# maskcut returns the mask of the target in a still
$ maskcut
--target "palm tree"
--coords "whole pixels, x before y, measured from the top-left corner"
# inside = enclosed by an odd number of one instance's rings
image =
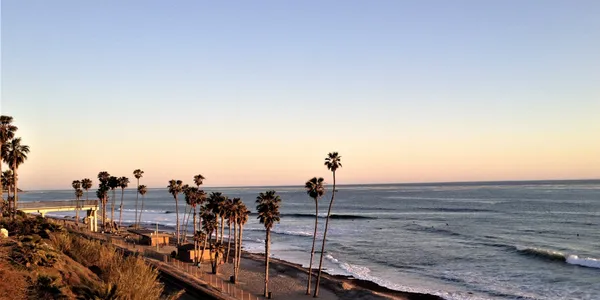
[[[232,226],[235,216],[236,211],[235,213],[236,208],[234,207],[234,203],[232,199],[227,199],[227,201],[225,205],[226,210],[225,213],[225,217],[227,220],[228,227],[229,231],[228,238],[227,249],[225,258],[225,262],[229,263],[229,256],[231,244]]]
[[[7,199],[10,198],[10,191],[14,182],[14,177],[12,172],[10,169],[5,171],[1,173],[2,179],[2,186],[6,188],[7,194]],[[4,201],[2,200],[4,199],[0,198],[0,202]],[[1,211],[0,213],[0,218],[1,216]]]
[[[271,230],[275,223],[280,221],[280,214],[279,209],[281,200],[274,190],[270,190],[260,194],[256,199],[258,216],[260,223],[263,224],[266,230],[265,249],[265,274],[264,297],[267,297],[268,293],[269,269],[270,243],[270,238]]]
[[[241,252],[241,248],[243,232],[243,226],[247,223],[248,219],[249,212],[247,208],[240,198],[234,198],[234,206],[236,207],[235,218],[235,225],[237,225],[237,229],[238,233],[236,235],[235,247],[234,270],[234,284],[236,280],[237,280],[240,268]]]
[[[195,175],[193,180],[195,184],[196,184],[198,188],[203,184],[203,180],[205,180],[205,177],[203,175],[199,174]]]
[[[141,209],[139,214],[139,218],[137,222],[138,225],[138,227],[141,222],[142,218],[142,214],[144,205],[144,196],[147,192],[147,189],[145,185],[139,185],[138,188],[138,192],[141,196],[142,194],[142,202]]]
[[[203,231],[204,235],[202,250],[200,260],[200,265],[202,263],[205,249],[206,249],[207,240],[209,239],[212,234],[212,232],[216,226],[216,219],[213,213],[208,207],[208,204],[200,207],[201,230]]]
[[[323,257],[325,252],[326,237],[328,230],[328,226],[330,218],[331,211],[336,191],[336,180],[335,173],[338,168],[342,167],[341,160],[341,156],[338,155],[338,152],[330,152],[326,158],[324,164],[328,169],[332,171],[333,175],[333,181],[332,196],[330,202],[326,219],[326,222],[323,236],[321,253],[320,256],[319,269],[315,288],[314,297],[318,297],[318,294],[322,268]]]
[[[82,195],[80,196],[78,196],[78,191],[81,190],[81,181],[77,180],[74,180],[72,183],[72,187],[73,187],[75,191],[76,201],[76,216],[77,224],[79,221],[79,213],[80,205],[79,200]]]
[[[206,198],[206,193],[202,190],[196,188],[195,192],[194,201],[192,204],[194,217],[193,218],[193,222],[194,232],[198,231],[197,230],[197,222],[196,218],[197,214],[197,206],[203,204]],[[199,247],[198,241],[195,239],[195,256],[194,260],[197,264],[197,251]]]
[[[119,181],[118,177],[114,176],[110,176],[108,182],[108,186],[111,190],[112,192],[111,211],[111,225],[116,223],[114,217],[115,204],[116,202],[115,189],[119,187]]]
[[[88,179],[90,178],[85,178],[81,180],[82,189],[83,188],[86,192],[86,200],[89,200],[89,189],[92,188],[92,180]]]
[[[9,116],[1,115],[0,118],[0,150],[5,150],[6,148],[4,146],[5,144],[14,138],[15,133],[18,129],[16,126],[12,125],[13,117]],[[0,173],[2,173],[2,166],[1,162],[6,160],[5,157],[8,153],[1,151],[0,156]],[[0,184],[0,199],[3,199],[3,189]],[[0,215],[1,218],[1,212]]]
[[[312,267],[314,255],[315,243],[317,234],[318,222],[318,199],[323,196],[325,191],[323,183],[324,179],[321,177],[314,177],[305,183],[305,189],[309,197],[313,198],[315,203],[315,221],[313,237],[310,260],[308,276],[308,281],[306,295],[310,295],[311,285]]]
[[[99,188],[96,192],[96,195],[102,205],[102,226],[104,231],[106,231],[106,213],[107,195],[109,188],[105,185],[100,183]]]
[[[123,206],[124,190],[128,185],[130,181],[129,180],[127,177],[121,176],[123,177],[118,178],[118,185],[122,190],[122,194],[120,206],[119,215],[119,227],[121,227],[122,223],[122,216]]]
[[[169,192],[174,198],[176,206],[176,237],[177,245],[180,245],[180,225],[179,220],[178,199],[178,194],[182,192],[182,181],[180,180],[175,180],[173,179],[169,181],[169,185],[167,187]]]
[[[76,200],[77,202],[76,219],[76,223],[79,223],[79,214],[81,207],[79,204],[80,202],[80,200],[83,195],[83,191],[81,188],[77,188],[75,191]]]
[[[27,155],[30,151],[29,146],[21,144],[21,138],[13,138],[10,142],[6,144],[8,156],[6,162],[11,165],[11,168],[13,172],[14,182],[14,189],[13,196],[14,200],[13,211],[16,213],[18,202],[18,175],[17,171],[19,166],[24,163],[27,159]]]
[[[102,218],[103,230],[106,231],[106,214],[108,195],[108,190],[110,189],[108,184],[110,177],[111,177],[109,173],[105,171],[100,171],[97,177],[100,181],[99,188],[96,193],[97,197],[98,197],[102,204]]]
[[[195,187],[189,187],[188,185],[184,185],[183,190],[184,197],[186,205],[186,211],[188,206],[190,207],[188,215],[191,213],[196,204],[196,200],[197,194],[198,189]],[[184,236],[185,237],[187,233],[187,222],[189,222],[189,216],[188,216],[187,221],[183,222],[185,223]],[[185,213],[184,215],[184,220],[185,218]],[[194,233],[195,231],[195,226],[194,228]],[[195,217],[194,215],[194,219],[195,221]]]
[[[139,179],[143,177],[143,173],[145,172],[139,169],[137,169],[133,171],[134,178],[135,177],[137,180],[137,188],[138,192],[139,192],[140,183],[139,185]],[[139,196],[137,192],[136,195],[135,216],[135,220],[138,220],[138,200]],[[140,224],[135,224],[136,229],[139,225]],[[140,220],[142,218],[140,217],[139,217]],[[140,214],[141,216],[141,211]]]
[[[212,192],[209,197],[208,200],[208,204],[207,202],[206,208],[212,212],[215,216],[217,220],[221,213],[222,206],[221,202],[223,201],[225,196],[220,192]],[[217,223],[217,230],[215,230],[215,238],[218,242],[219,238],[219,234],[218,225]],[[209,237],[210,239],[210,234]]]

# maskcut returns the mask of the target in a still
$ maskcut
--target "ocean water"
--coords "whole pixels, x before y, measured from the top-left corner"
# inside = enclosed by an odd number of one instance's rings
[[[600,181],[556,181],[552,182],[515,182],[405,185],[395,184],[338,186],[328,238],[324,264],[327,272],[354,276],[397,290],[431,293],[450,299],[600,299]],[[282,199],[282,221],[273,228],[272,253],[274,257],[308,266],[314,221],[314,203],[300,187],[274,187]],[[149,189],[145,203],[144,222],[153,228],[155,223],[172,228],[175,223],[175,202],[166,189]],[[256,214],[252,214],[244,232],[244,249],[254,252],[264,252],[264,228],[256,221]],[[245,188],[205,188],[207,192],[220,191],[231,197],[240,197],[254,213],[254,198],[268,187],[249,187]],[[72,199],[73,191],[33,191],[21,195],[21,201],[60,200]],[[133,221],[135,192],[131,189],[125,191],[124,221]],[[319,206],[319,244],[331,193],[329,189]],[[53,213],[54,216],[71,216],[75,213]],[[180,210],[185,205],[180,199]],[[121,199],[117,191],[117,203]]]

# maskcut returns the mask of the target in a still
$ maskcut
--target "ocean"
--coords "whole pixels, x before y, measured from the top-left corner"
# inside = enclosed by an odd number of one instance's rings
[[[338,185],[329,232],[324,265],[328,273],[348,275],[375,282],[391,289],[434,294],[450,300],[477,299],[600,299],[600,181],[551,181],[547,182],[504,182],[482,183]],[[207,192],[220,191],[230,197],[240,197],[254,213],[255,199],[259,192],[274,188],[282,198],[281,222],[274,227],[272,238],[272,257],[308,266],[314,221],[314,203],[300,186],[292,187],[275,187],[205,188]],[[157,223],[164,228],[175,228],[175,204],[170,194],[164,189],[148,189],[143,216],[145,225],[153,227]],[[253,213],[244,231],[244,248],[251,252],[264,252],[265,231]],[[21,202],[74,199],[72,190],[29,191],[20,196]],[[135,190],[126,189],[123,220],[132,222],[134,214]],[[331,194],[330,188],[319,204],[319,245]],[[69,212],[47,214],[58,216],[74,216]],[[180,196],[180,212],[183,216],[184,199]],[[95,199],[95,190],[90,190],[90,199]],[[117,190],[117,203],[121,200]],[[118,208],[114,214],[118,221]]]

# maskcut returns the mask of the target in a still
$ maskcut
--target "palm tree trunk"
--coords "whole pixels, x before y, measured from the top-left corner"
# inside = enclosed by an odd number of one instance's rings
[[[240,224],[239,240],[238,247],[238,260],[237,262],[238,276],[241,269],[241,260],[242,250],[243,232],[243,226],[244,225]]]
[[[229,261],[229,257],[231,242],[231,232],[232,234],[231,222],[228,223],[229,231],[228,240],[228,244],[226,256],[225,262],[228,263]]]
[[[269,248],[270,240],[270,229],[267,229],[266,233],[265,248],[265,278],[264,293],[264,297],[267,297],[268,293],[269,270],[269,262],[270,246]]]
[[[314,297],[318,297],[318,294],[320,281],[322,269],[323,255],[324,257],[325,251],[326,237],[328,229],[328,225],[330,217],[332,206],[334,201],[335,193],[336,182],[335,175],[335,171],[333,171],[333,188],[332,197],[329,206],[326,221],[325,228],[323,236],[322,246],[320,258],[319,267],[316,285],[315,286]]]
[[[79,201],[79,197],[76,197],[76,224],[80,223],[79,222],[79,211],[80,213],[79,207],[80,209]]]
[[[18,215],[17,214],[17,207],[19,199],[19,188],[17,187],[19,179],[19,177],[17,174],[17,162],[15,157],[15,161],[13,165],[13,174],[14,182],[13,199],[13,210],[14,216]]]
[[[136,198],[134,223],[135,226],[133,226],[137,229],[139,228],[138,217],[138,209],[139,189],[139,178],[137,178],[137,179]]]
[[[187,205],[186,204],[184,215],[184,228],[183,232],[182,243],[188,242],[187,241],[187,232],[190,216],[190,215],[192,211],[191,205],[188,213],[187,209]],[[187,217],[186,219],[186,215],[187,213]]]
[[[196,233],[197,229],[196,228],[196,208],[194,205],[193,223],[193,232],[194,250],[194,263],[197,263],[197,246]]]
[[[220,241],[222,245],[224,238],[224,219],[222,215],[221,217],[221,241]]]
[[[113,231],[112,225],[115,224],[114,214],[115,204],[115,191],[113,188],[112,192],[113,195],[111,203],[111,231]]]
[[[237,252],[238,232],[238,228],[237,223],[238,222],[234,221],[234,243],[233,262],[233,271],[234,283],[236,282],[237,278]]]
[[[86,201],[89,201],[89,189],[86,189]]]
[[[199,265],[201,265],[203,260],[204,252],[206,247],[208,236],[208,232],[206,235],[205,233],[205,237],[204,239],[202,251],[200,257]],[[210,252],[209,255],[210,257]]]
[[[120,206],[119,215],[119,227],[123,226],[122,225],[122,214],[123,204],[124,192],[124,188],[122,188],[122,194]]]
[[[179,247],[180,243],[180,226],[179,219],[178,204],[178,200],[176,195],[175,195],[176,211],[176,238],[177,244]]]
[[[103,231],[106,232],[106,214],[107,200],[105,195],[102,200],[101,198],[102,204],[102,208],[103,206],[102,213],[102,223]]]
[[[138,228],[139,228],[139,224],[140,224],[142,220],[142,216],[144,205],[145,200],[144,197],[146,196],[142,196],[142,199],[141,208],[139,212]]]
[[[14,215],[12,216],[16,216],[16,214],[18,207],[18,176],[16,164],[16,160],[15,159],[13,175],[14,177],[14,183],[13,202],[13,211]]]
[[[308,274],[308,281],[306,295],[310,295],[311,288],[312,272],[312,267],[314,255],[315,244],[317,232],[318,224],[318,202],[316,198],[315,199],[315,222],[314,229],[312,246]]]

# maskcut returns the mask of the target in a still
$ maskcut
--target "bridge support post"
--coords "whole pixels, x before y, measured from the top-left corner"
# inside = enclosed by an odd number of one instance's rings
[[[90,231],[95,232],[97,232],[98,228],[97,223],[97,210],[93,209],[89,209],[87,214],[89,218],[89,227]]]

